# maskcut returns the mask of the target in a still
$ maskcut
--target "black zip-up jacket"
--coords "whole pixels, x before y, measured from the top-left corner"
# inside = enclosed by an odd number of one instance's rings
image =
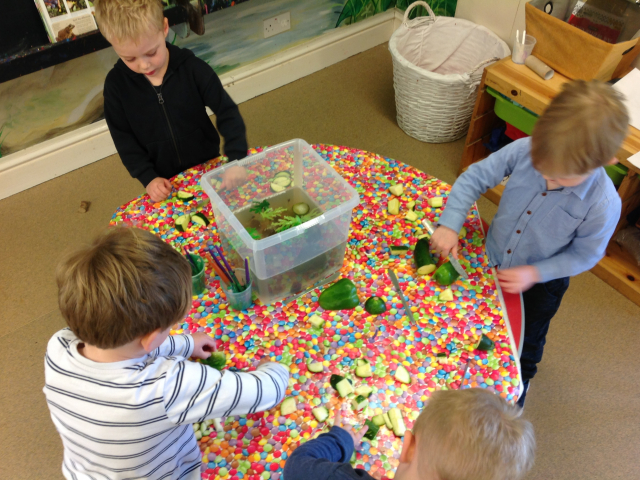
[[[206,105],[215,113],[218,130],[225,140],[225,154],[233,161],[247,156],[246,128],[237,106],[225,91],[218,77],[211,67],[187,49],[182,49],[167,43],[169,54],[169,64],[161,88],[155,88],[143,74],[134,73],[120,59],[106,77],[104,89],[104,102],[105,118],[119,155],[132,177],[136,178],[145,186],[156,177],[169,178],[188,168],[220,156],[220,138],[205,110]]]

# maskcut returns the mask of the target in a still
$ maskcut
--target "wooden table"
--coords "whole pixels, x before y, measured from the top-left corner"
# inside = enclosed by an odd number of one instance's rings
[[[478,91],[478,95],[464,149],[460,169],[460,174],[473,163],[484,159],[491,153],[483,144],[488,142],[491,132],[501,121],[494,112],[495,98],[486,91],[488,86],[535,113],[541,115],[554,97],[559,93],[562,85],[571,80],[557,73],[548,82],[542,79],[525,66],[514,64],[510,58],[506,58],[486,68]],[[613,239],[608,246],[606,255],[591,271],[640,306],[640,268],[634,258],[622,249]],[[622,214],[615,233],[627,226],[626,216],[640,205],[640,170],[627,160],[630,156],[640,151],[640,130],[630,126],[629,133],[617,155],[619,162],[630,169],[619,187],[618,192],[622,200]],[[505,186],[498,186],[486,192],[485,196],[495,203],[499,203]]]

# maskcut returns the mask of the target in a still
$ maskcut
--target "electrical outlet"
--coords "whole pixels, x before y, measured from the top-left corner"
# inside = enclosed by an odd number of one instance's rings
[[[277,16],[264,20],[263,25],[264,38],[268,38],[286,31],[290,30],[291,26],[290,16],[290,12],[286,12]]]

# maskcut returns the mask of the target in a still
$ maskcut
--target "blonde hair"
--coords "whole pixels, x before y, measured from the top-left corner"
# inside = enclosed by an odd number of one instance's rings
[[[162,31],[164,27],[164,20],[162,0],[94,0],[96,21],[103,36],[111,42],[136,41],[142,36],[150,32]]]
[[[169,245],[149,232],[134,228],[118,227],[107,231],[96,238],[93,243],[71,254],[59,264],[56,273],[59,307],[68,325],[77,337],[88,344],[105,349],[119,347],[156,330],[165,330],[187,314],[192,304],[191,267],[186,259]]]
[[[629,117],[620,94],[610,85],[597,81],[576,80],[563,85],[562,91],[557,95],[537,122],[533,130],[531,156],[534,167],[540,172],[549,176],[582,175],[607,164],[616,154],[627,134]]]
[[[417,441],[418,466],[423,478],[437,478],[443,480],[519,480],[532,467],[534,459],[535,441],[532,424],[520,416],[522,411],[519,407],[511,406],[498,395],[484,389],[475,388],[463,390],[437,391],[432,394],[426,406],[414,424],[413,431]]]

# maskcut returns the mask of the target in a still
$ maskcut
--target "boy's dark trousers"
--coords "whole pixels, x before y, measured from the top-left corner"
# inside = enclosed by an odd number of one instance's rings
[[[537,364],[541,361],[547,334],[551,320],[557,312],[564,294],[569,286],[569,276],[544,283],[535,284],[532,288],[523,293],[525,330],[522,354],[520,358],[523,382],[526,388],[530,379],[534,377],[537,371]],[[524,404],[524,394],[521,399]]]

